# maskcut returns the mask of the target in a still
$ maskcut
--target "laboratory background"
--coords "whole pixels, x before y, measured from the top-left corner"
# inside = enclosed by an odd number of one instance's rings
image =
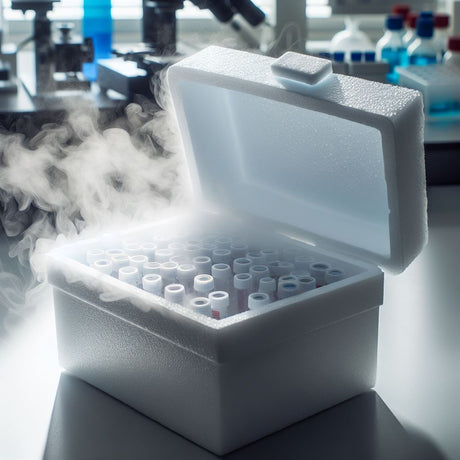
[[[0,460],[172,459],[247,459],[460,460],[460,0],[190,0],[0,0]]]

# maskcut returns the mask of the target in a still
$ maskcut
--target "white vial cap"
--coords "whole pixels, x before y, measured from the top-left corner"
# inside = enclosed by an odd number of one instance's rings
[[[200,255],[201,250],[201,246],[198,244],[188,244],[184,247],[183,254],[190,260],[191,260],[195,257]]]
[[[324,285],[325,283],[325,276],[327,271],[331,269],[331,267],[328,263],[324,262],[315,262],[310,265],[310,272],[312,276],[316,279],[317,285]]]
[[[278,260],[279,258],[279,251],[275,249],[262,249],[260,252],[263,257],[264,257],[264,261],[265,263]]]
[[[299,255],[301,256],[296,256],[294,260],[294,263],[297,269],[301,270],[305,270],[308,271],[312,262],[314,261],[313,257],[305,255]]]
[[[184,264],[188,262],[188,258],[182,254],[183,255],[178,255],[172,256],[169,260],[169,261],[174,262],[178,264]]]
[[[342,270],[338,269],[331,269],[326,272],[325,279],[326,284],[329,284],[334,282],[339,281],[345,278],[345,274]]]
[[[161,264],[160,269],[160,274],[162,277],[164,281],[174,281],[176,277],[177,267],[178,269],[178,264],[174,262],[165,262]]]
[[[197,274],[197,270],[194,264],[180,264],[177,268],[176,276],[179,281],[182,282],[193,280],[194,278]]]
[[[105,259],[99,259],[94,262],[92,266],[93,268],[102,273],[109,275],[112,273],[113,269],[113,265],[111,259],[107,258],[103,258]]]
[[[192,262],[196,267],[197,270],[197,274],[210,274],[211,270],[212,262],[211,258],[207,256],[196,256],[198,257],[193,258]]]
[[[130,256],[135,255],[142,254],[142,249],[140,244],[136,243],[127,243],[124,245],[124,249],[126,253]]]
[[[219,263],[217,264],[212,265],[212,276],[216,279],[231,279],[232,275],[232,271],[229,265],[223,263]]]
[[[276,290],[276,281],[274,278],[270,277],[264,277],[259,280],[259,289],[258,289],[260,293],[265,293],[270,294],[275,292]]]
[[[233,258],[243,258],[249,249],[247,244],[246,243],[238,242],[233,242],[230,248],[232,255]]]
[[[110,258],[120,255],[126,255],[125,251],[122,249],[116,248],[112,248],[105,251],[105,255]]]
[[[265,265],[254,265],[250,267],[249,273],[252,274],[253,278],[258,280],[263,277],[269,276],[269,268]]]
[[[191,309],[197,313],[203,314],[204,315],[210,317],[212,316],[211,311],[211,303],[209,299],[205,297],[196,297],[190,301],[190,305]]]
[[[165,299],[171,302],[182,304],[183,301],[185,296],[185,289],[183,285],[181,284],[171,284],[167,286],[166,286],[164,291],[164,295]]]
[[[228,307],[230,302],[228,293],[224,291],[214,291],[209,294],[209,298],[211,305],[212,317],[216,319],[221,319],[226,317],[228,312]]]
[[[248,251],[246,254],[246,258],[250,260],[252,265],[259,265],[264,263],[265,261],[264,257],[261,253],[260,251]]]
[[[145,262],[142,269],[144,275],[149,274],[160,274],[160,272],[161,264],[158,262]]]
[[[253,293],[248,296],[248,306],[249,310],[256,310],[260,309],[270,303],[270,296],[266,293],[259,292],[257,293]]]
[[[273,276],[278,277],[290,274],[295,268],[294,264],[290,262],[284,261],[279,261],[276,266],[271,267],[271,271],[273,272]]]
[[[232,243],[232,238],[230,237],[224,236],[220,236],[215,239],[215,243],[217,247],[217,248],[228,249],[229,249]]]
[[[128,266],[129,264],[129,256],[125,254],[121,254],[123,255],[116,255],[112,256],[112,259],[113,269],[116,273],[122,267]]]
[[[161,263],[168,262],[173,255],[174,257],[174,254],[172,250],[168,249],[157,249],[155,252],[155,261]]]
[[[219,263],[230,264],[231,262],[231,251],[228,249],[218,248],[213,251],[212,255],[212,259],[214,263],[215,264]]]
[[[185,248],[185,244],[180,242],[173,242],[168,245],[168,249],[169,249],[174,252],[174,255],[179,255],[183,254]]]
[[[156,248],[157,250],[157,246],[155,243],[151,242],[146,242],[141,244],[141,253],[149,258],[149,260],[154,260],[155,254]]]
[[[240,274],[236,274],[234,277],[234,285],[235,289],[242,290],[248,290],[251,288],[252,282],[252,275],[248,273],[242,273]]]
[[[297,279],[293,280],[295,281],[283,281],[278,283],[278,291],[277,289],[278,298],[281,299],[295,295],[299,293],[299,283]]]
[[[131,256],[129,259],[129,264],[134,267],[138,268],[139,272],[142,273],[143,267],[148,261],[148,257],[145,255],[134,255],[136,256]]]
[[[309,270],[305,269],[294,269],[290,274],[295,277],[298,278],[300,278],[310,276],[310,274]]]
[[[243,257],[239,258],[238,258],[233,261],[233,270],[235,274],[245,273],[249,273],[249,270],[252,264],[250,260],[248,258]]]
[[[89,265],[92,265],[96,260],[104,258],[105,253],[103,250],[99,249],[88,249],[86,253],[86,260]]]
[[[278,282],[291,281],[296,281],[297,279],[297,277],[291,274],[287,275],[284,275],[279,277]]]
[[[137,268],[133,266],[124,266],[126,267],[121,267],[118,272],[118,276],[119,280],[129,284],[137,286],[138,285],[139,277],[139,272]]]
[[[163,285],[161,276],[158,274],[148,274],[143,276],[142,281],[142,286],[145,291],[161,296],[162,290]]]
[[[194,290],[197,292],[206,293],[211,292],[214,288],[214,278],[210,275],[205,274],[201,274],[194,277]]]
[[[306,277],[302,277],[298,278],[299,286],[299,292],[307,292],[316,288],[316,280],[314,277],[310,276],[304,276]]]
[[[211,258],[214,250],[218,248],[217,247],[215,244],[211,243],[202,243],[200,247],[200,255],[202,256],[206,256]]]

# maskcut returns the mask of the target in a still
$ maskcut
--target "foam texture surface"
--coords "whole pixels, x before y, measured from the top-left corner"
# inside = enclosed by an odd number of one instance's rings
[[[426,241],[426,196],[423,139],[423,116],[422,99],[417,91],[334,74],[314,86],[295,80],[285,79],[291,85],[288,91],[272,72],[273,58],[216,47],[210,47],[169,68],[169,81],[191,173],[198,197],[212,209],[225,208],[266,219],[266,225],[295,228],[318,245],[367,259],[396,272],[403,270],[417,255]],[[295,73],[303,66],[297,60],[291,71]],[[304,56],[306,68],[310,57]]]

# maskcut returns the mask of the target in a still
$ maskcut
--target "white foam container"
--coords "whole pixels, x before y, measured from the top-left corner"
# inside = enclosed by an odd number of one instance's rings
[[[249,228],[261,230],[258,240],[274,240],[274,244],[307,247],[314,256],[348,272],[345,280],[270,304],[265,311],[248,311],[220,321],[208,318],[98,272],[82,263],[87,248],[112,246],[115,236],[80,242],[54,252],[50,257],[49,278],[54,288],[59,358],[63,368],[215,453],[224,454],[371,388],[375,382],[379,308],[383,300],[383,274],[379,266],[401,272],[417,255],[426,240],[426,205],[423,152],[423,109],[419,92],[331,73],[326,61],[290,53],[279,60],[212,46],[170,67],[168,77],[192,179],[203,215],[180,218],[134,230],[131,236],[160,233],[166,228],[184,232],[195,225],[218,226],[246,234]]]

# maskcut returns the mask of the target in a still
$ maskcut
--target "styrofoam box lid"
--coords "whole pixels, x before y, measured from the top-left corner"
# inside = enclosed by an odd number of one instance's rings
[[[416,91],[332,73],[329,61],[295,53],[287,53],[277,60],[269,57],[217,47],[210,47],[177,63],[169,69],[168,79],[192,179],[198,196],[208,209],[243,213],[263,219],[264,225],[271,223],[278,230],[284,228],[328,249],[354,255],[396,272],[401,271],[418,255],[426,240],[427,231],[425,174],[423,142],[423,106],[420,94]]]

